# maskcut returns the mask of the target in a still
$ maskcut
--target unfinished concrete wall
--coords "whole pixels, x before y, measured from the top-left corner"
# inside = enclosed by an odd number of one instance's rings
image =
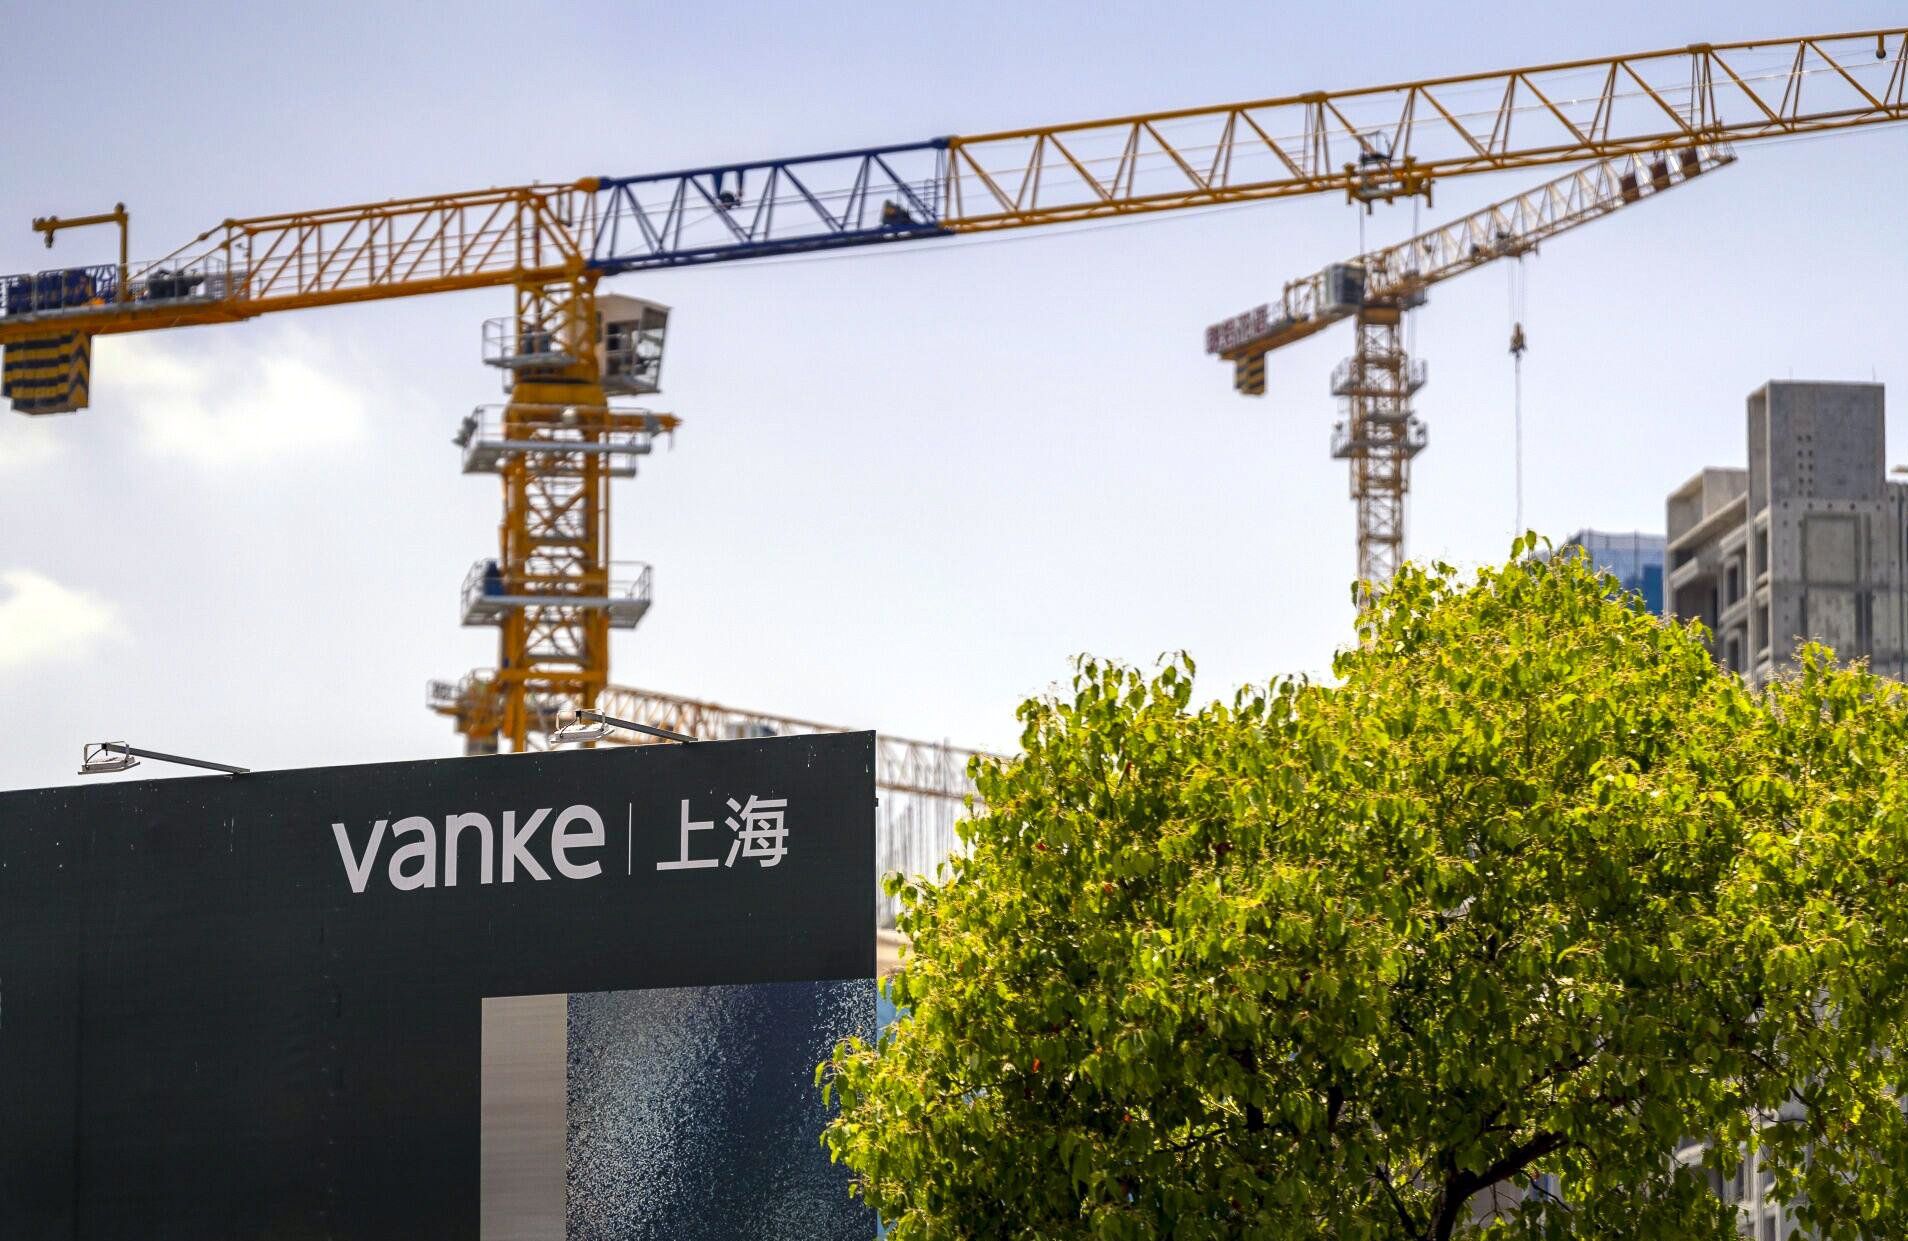
[[[1786,662],[1800,641],[1821,641],[1846,659],[1868,658],[1877,671],[1899,676],[1903,663],[1900,598],[1904,586],[1899,505],[1890,500],[1885,476],[1884,399],[1881,384],[1772,381],[1748,400],[1750,528],[1747,565],[1755,587],[1748,627],[1758,681]]]
[[[1877,672],[1899,679],[1908,674],[1908,487],[1886,481],[1884,391],[1880,384],[1773,381],[1746,398],[1748,470],[1705,469],[1668,497],[1666,612],[1685,619],[1700,619],[1713,630],[1712,652],[1720,662],[1758,685],[1787,664],[1800,641],[1823,641],[1845,659],[1867,659]]]
[[[1709,468],[1698,473],[1670,495],[1666,509],[1666,532],[1664,609],[1666,616],[1699,620],[1711,631],[1710,653],[1733,671],[1746,667],[1746,569],[1742,560],[1749,474],[1743,469]]]

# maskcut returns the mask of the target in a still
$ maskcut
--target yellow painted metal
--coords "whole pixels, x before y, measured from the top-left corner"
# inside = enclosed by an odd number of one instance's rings
[[[1212,107],[1173,110],[950,139],[944,222],[957,232],[972,232],[1330,192],[1364,203],[1423,194],[1443,178],[1717,143],[1738,143],[1908,120],[1908,28],[1891,28],[1829,35],[1711,44],[1330,92],[1311,92]]]
[[[17,411],[31,415],[74,412],[87,406],[89,400],[91,341],[84,333],[51,333],[36,339],[22,340],[4,345],[4,360],[0,364],[0,397],[10,401]]]
[[[1685,48],[970,136],[950,140],[941,221],[953,231],[978,232],[1329,192],[1366,204],[1423,194],[1442,178],[1718,143],[1789,137],[1908,119],[1908,27]],[[600,207],[593,178],[568,184],[537,184],[228,220],[160,259],[133,269],[125,251],[126,213],[35,222],[44,231],[115,220],[123,231],[116,301],[0,320],[0,345],[44,348],[49,329],[82,344],[93,335],[238,321],[268,313],[484,287],[516,286],[522,324],[575,334],[577,362],[519,373],[512,409],[559,404],[608,412],[595,362],[593,251]],[[505,629],[494,679],[472,681],[472,707],[458,716],[473,747],[501,737],[521,749],[558,711],[592,703],[607,679],[607,621],[598,610],[559,605],[526,609]],[[504,474],[503,571],[585,592],[608,581],[607,475],[593,457],[552,477],[527,466]],[[1374,498],[1373,530],[1401,530],[1406,442],[1352,458],[1375,463],[1353,487]],[[1347,422],[1352,442],[1372,439],[1371,427],[1407,426],[1409,411],[1381,401]],[[190,281],[193,294],[144,302],[129,299],[136,284],[161,277]],[[1403,537],[1380,533],[1372,547],[1396,549]],[[1361,356],[1385,352],[1384,342],[1363,342]]]
[[[530,749],[579,709],[591,707],[608,679],[610,619],[606,609],[582,601],[606,597],[610,589],[610,472],[603,455],[587,451],[515,453],[501,464],[503,503],[498,562],[502,595],[536,597],[540,602],[511,608],[500,625],[498,668],[469,683],[461,701],[450,707],[469,753]],[[603,389],[597,349],[596,276],[586,274],[547,283],[524,283],[516,289],[516,332],[520,351],[565,359],[517,370],[503,418],[506,440],[534,441],[560,425],[566,441],[586,449],[643,414],[612,411]]]
[[[1330,192],[1366,203],[1424,193],[1443,178],[1708,144],[1788,137],[1908,119],[1908,27],[1691,47],[1173,111],[951,138],[941,220],[953,231],[974,232]],[[225,221],[167,256],[131,271],[125,289],[154,271],[203,278],[202,297],[62,311],[67,328],[97,334],[239,320],[278,311],[475,288],[556,281],[583,271],[600,223],[595,179],[410,198]],[[41,335],[36,323],[0,321],[0,344]]]
[[[1208,351],[1225,360],[1239,362],[1297,342],[1352,314],[1351,308],[1335,305],[1329,284],[1334,269],[1351,268],[1361,272],[1366,296],[1375,303],[1416,304],[1430,287],[1494,261],[1533,253],[1539,245],[1585,224],[1734,162],[1737,156],[1726,147],[1704,146],[1596,162],[1392,245],[1381,247],[1286,284],[1278,300],[1208,328]]]
[[[534,185],[414,198],[227,221],[164,257],[139,266],[122,288],[157,274],[198,280],[195,297],[106,305],[60,313],[59,324],[101,334],[237,321],[275,312],[523,283],[548,283],[578,276],[586,267],[587,239],[595,233],[595,196],[579,185]],[[45,328],[32,320],[0,320],[0,344],[41,334]]]
[[[1501,258],[1519,258],[1536,250],[1540,243],[1735,161],[1728,148],[1704,146],[1600,161],[1403,241],[1287,284],[1279,300],[1208,328],[1208,350],[1234,365],[1234,388],[1244,395],[1264,395],[1266,355],[1356,314],[1356,348],[1334,377],[1333,391],[1344,401],[1344,418],[1334,430],[1333,455],[1349,461],[1351,494],[1357,505],[1358,579],[1382,585],[1402,562],[1410,462],[1425,444],[1425,430],[1411,409],[1411,397],[1424,372],[1405,355],[1400,328],[1407,310],[1422,303],[1429,287]],[[1332,286],[1335,272],[1357,272],[1364,301],[1355,307],[1340,301]]]
[[[62,230],[110,223],[117,226],[119,242],[116,300],[122,302],[129,300],[130,283],[129,236],[129,215],[123,202],[115,204],[113,211],[65,219],[57,216],[35,218],[32,222],[32,229],[43,234],[45,247],[51,250],[57,233]]]
[[[1264,395],[1266,389],[1265,374],[1266,368],[1265,353],[1261,351],[1239,357],[1235,363],[1235,389],[1245,395]]]

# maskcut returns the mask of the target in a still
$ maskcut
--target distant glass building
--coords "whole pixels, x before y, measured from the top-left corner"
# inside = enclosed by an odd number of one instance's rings
[[[1664,591],[1665,535],[1645,533],[1615,533],[1583,529],[1559,543],[1556,550],[1560,555],[1573,547],[1580,547],[1599,571],[1610,573],[1618,579],[1625,591],[1641,595],[1650,614],[1663,614]]]

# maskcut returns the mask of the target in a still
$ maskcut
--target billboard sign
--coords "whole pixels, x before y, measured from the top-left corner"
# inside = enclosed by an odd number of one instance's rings
[[[0,1235],[9,1238],[527,1238],[872,1237],[876,1227],[817,1143],[824,1115],[812,1072],[836,1039],[874,1029],[874,736],[864,733],[389,764],[0,793]]]

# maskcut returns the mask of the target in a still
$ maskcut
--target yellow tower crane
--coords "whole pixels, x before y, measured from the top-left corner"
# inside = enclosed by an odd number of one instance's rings
[[[611,571],[606,480],[674,423],[609,405],[617,379],[597,282],[620,273],[1325,193],[1367,204],[1429,193],[1441,178],[1820,133],[1908,119],[1908,27],[1710,44],[1098,120],[623,177],[595,177],[225,220],[157,261],[94,265],[0,277],[0,393],[22,412],[44,414],[83,409],[89,396],[92,340],[96,335],[235,322],[281,311],[484,287],[514,286],[517,304],[493,360],[515,376],[488,461],[503,478],[505,512],[494,576],[479,568],[473,605],[499,625],[499,667],[439,697],[473,749],[532,746],[558,713],[591,704],[608,679],[608,630],[643,607],[643,586]],[[124,248],[125,211],[87,219],[119,224]],[[41,221],[48,245],[67,222]]]
[[[1410,463],[1426,445],[1425,427],[1413,411],[1413,397],[1426,381],[1426,366],[1406,353],[1403,328],[1405,313],[1425,302],[1429,287],[1502,258],[1523,258],[1545,241],[1686,182],[1736,158],[1725,147],[1696,144],[1676,150],[1600,161],[1396,244],[1383,247],[1287,284],[1280,298],[1206,328],[1206,351],[1233,364],[1235,389],[1245,395],[1264,396],[1267,355],[1349,317],[1355,320],[1354,349],[1332,375],[1331,392],[1343,402],[1344,418],[1333,427],[1331,454],[1350,463],[1350,494],[1357,505],[1358,581],[1371,584],[1387,582],[1402,561]],[[1521,323],[1513,336],[1513,352],[1522,354]]]
[[[564,716],[594,705],[608,682],[610,632],[636,626],[651,600],[650,566],[610,558],[610,481],[632,476],[659,434],[676,430],[676,417],[613,403],[612,398],[658,393],[667,311],[655,303],[595,294],[593,277],[518,288],[516,314],[485,324],[485,360],[505,372],[509,401],[500,407],[477,407],[455,435],[468,473],[495,473],[501,477],[504,498],[498,556],[475,564],[463,581],[462,612],[465,625],[495,625],[499,631],[498,667],[473,673],[451,686],[433,682],[427,696],[432,708],[453,719],[469,753],[494,752],[502,738],[519,751],[558,728]]]

